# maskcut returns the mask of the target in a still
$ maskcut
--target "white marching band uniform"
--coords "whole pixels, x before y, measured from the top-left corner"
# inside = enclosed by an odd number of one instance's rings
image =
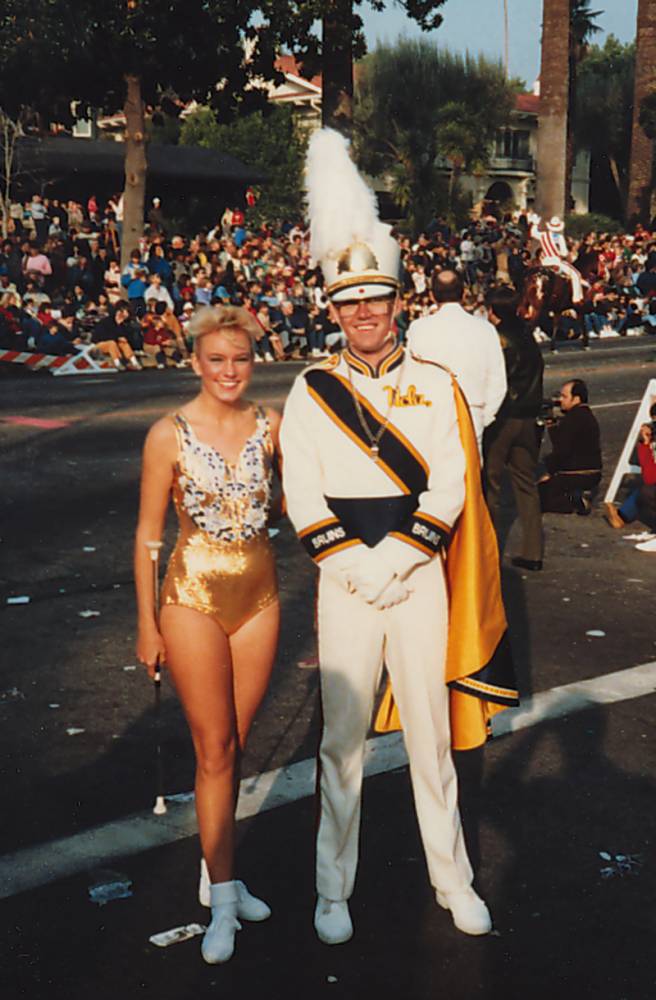
[[[572,288],[572,302],[577,303],[583,300],[583,287],[581,273],[568,261],[569,251],[564,234],[564,223],[555,215],[546,225],[546,230],[539,229],[540,217],[533,214],[531,222],[530,236],[540,243],[540,262],[542,266],[554,268],[571,282]]]
[[[460,442],[450,378],[441,370],[414,360],[396,347],[375,371],[348,350],[298,375],[287,401],[281,434],[287,511],[306,549],[319,566],[319,655],[324,729],[320,749],[321,811],[317,845],[317,892],[329,900],[348,900],[353,888],[357,862],[363,754],[376,694],[385,660],[402,721],[419,824],[432,885],[446,892],[465,890],[473,881],[465,847],[457,804],[457,781],[450,750],[448,689],[443,680],[448,621],[448,607],[441,550],[464,501],[464,455]],[[407,600],[381,611],[348,585],[375,575],[383,587],[393,574],[410,590]],[[381,439],[379,460],[372,459],[352,402],[349,378],[367,416],[374,410],[380,425],[389,411],[391,418]]]
[[[319,568],[318,628],[323,730],[319,753],[321,802],[317,849],[315,929],[323,942],[337,945],[353,934],[347,903],[353,889],[357,865],[364,749],[384,664],[391,679],[376,717],[376,728],[386,732],[403,727],[417,814],[430,876],[439,905],[451,910],[455,925],[466,933],[483,934],[492,928],[488,909],[475,893],[458,810],[457,781],[450,748],[481,746],[493,712],[516,702],[499,581],[498,548],[480,489],[480,469],[470,414],[461,391],[443,367],[411,356],[390,337],[387,355],[375,350],[376,368],[350,347],[299,374],[287,399],[281,429],[284,492],[289,516],[304,546]],[[346,140],[332,130],[320,130],[310,140],[306,172],[313,258],[321,263],[329,298],[345,313],[392,318],[390,298],[399,293],[399,244],[378,218],[375,199],[350,160]],[[362,310],[359,301],[383,296],[385,305]],[[497,578],[488,579],[476,569],[481,556]],[[486,540],[477,531],[480,523],[487,525]]]

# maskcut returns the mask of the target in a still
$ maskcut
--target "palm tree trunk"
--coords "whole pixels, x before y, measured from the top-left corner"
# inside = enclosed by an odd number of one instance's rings
[[[353,53],[352,30],[353,4],[352,0],[327,0],[322,23],[322,124],[349,135],[352,128],[353,102]]]
[[[121,244],[121,267],[128,263],[131,251],[138,247],[139,241],[143,234],[146,173],[147,166],[146,155],[144,107],[141,92],[141,82],[139,77],[126,74],[126,97],[124,109],[126,119],[125,156],[124,220]]]
[[[655,68],[656,64],[656,0],[639,0],[637,20],[637,35],[635,81],[634,94],[627,216],[630,223],[634,224],[638,221],[647,222],[649,219],[652,178],[653,144],[640,126],[639,117],[642,103],[646,96],[656,88]]]
[[[567,122],[568,118],[570,31],[570,0],[543,0],[543,22],[540,88],[540,105],[537,162],[537,187],[536,206],[539,213],[546,218],[555,215],[562,217],[565,213],[566,198]]]

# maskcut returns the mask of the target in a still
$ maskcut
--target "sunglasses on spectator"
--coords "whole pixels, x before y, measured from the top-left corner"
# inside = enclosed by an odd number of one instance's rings
[[[382,315],[386,313],[389,307],[395,300],[395,295],[387,295],[349,301],[342,301],[334,303],[340,314],[347,318],[354,316],[358,311],[360,304],[366,304],[371,315]]]

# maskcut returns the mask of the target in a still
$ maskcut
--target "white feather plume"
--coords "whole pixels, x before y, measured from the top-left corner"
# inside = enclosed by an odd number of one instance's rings
[[[349,154],[349,142],[339,133],[331,129],[320,129],[313,134],[309,144],[306,163],[306,181],[307,201],[310,223],[310,248],[313,259],[320,260],[337,254],[356,241],[369,242],[381,224],[378,218],[376,196],[360,175]]]

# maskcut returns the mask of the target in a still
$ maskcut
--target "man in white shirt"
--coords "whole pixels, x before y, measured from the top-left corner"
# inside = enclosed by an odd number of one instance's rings
[[[480,453],[482,454],[482,438],[485,427],[492,423],[507,391],[506,373],[502,348],[494,327],[486,320],[472,316],[462,308],[463,282],[457,272],[445,270],[435,274],[433,292],[438,305],[437,313],[413,321],[408,330],[408,345],[411,353],[424,359],[436,362],[447,367],[456,375],[470,407]]]

